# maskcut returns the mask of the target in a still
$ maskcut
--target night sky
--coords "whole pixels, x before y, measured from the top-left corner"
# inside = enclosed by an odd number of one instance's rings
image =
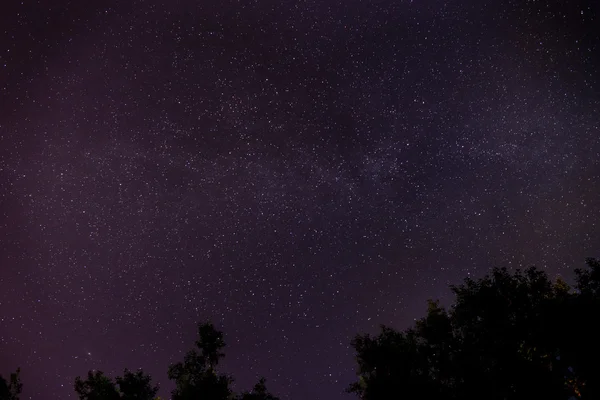
[[[168,396],[167,367],[194,345],[197,322],[211,320],[226,333],[227,355],[222,370],[236,376],[236,390],[247,390],[263,375],[270,389],[284,400],[346,400],[354,397],[342,392],[354,379],[355,364],[349,342],[356,333],[376,331],[381,323],[404,329],[425,312],[428,297],[450,302],[448,286],[468,276],[481,276],[494,266],[523,267],[533,264],[567,278],[589,256],[600,256],[600,2],[587,1],[416,0],[196,1],[2,1],[0,8],[0,373],[22,367],[25,400],[74,399],[73,378],[95,368],[113,376],[126,368],[144,368],[162,385],[161,396]]]

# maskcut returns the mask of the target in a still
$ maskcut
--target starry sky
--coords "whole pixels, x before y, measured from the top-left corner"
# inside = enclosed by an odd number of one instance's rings
[[[260,375],[282,400],[346,400],[354,398],[342,391],[353,381],[355,366],[349,342],[356,333],[375,332],[380,323],[403,329],[424,314],[428,297],[451,301],[447,285],[486,273],[492,266],[523,267],[535,264],[553,276],[567,276],[589,256],[599,256],[600,215],[600,3],[591,1],[457,0],[272,0],[16,1],[2,1],[0,25],[0,373],[21,367],[26,400],[74,399],[73,380],[94,367],[114,376],[126,368],[145,368],[161,385],[161,396],[168,396],[167,367],[194,345],[197,321],[211,320],[225,332],[227,345],[223,370],[236,376],[236,390],[249,389]]]

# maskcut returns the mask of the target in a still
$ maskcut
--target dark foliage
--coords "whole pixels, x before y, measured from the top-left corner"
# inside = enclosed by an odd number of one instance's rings
[[[251,392],[245,392],[240,395],[239,399],[242,400],[280,400],[269,392],[266,387],[266,378],[261,378],[257,384],[256,384]]]
[[[78,395],[80,400],[112,400],[121,399],[113,380],[106,376],[100,371],[89,371],[88,374],[87,380],[83,380],[79,377],[76,378],[75,383],[75,390]]]
[[[199,338],[196,342],[196,348],[186,354],[183,361],[170,366],[168,373],[169,379],[174,380],[177,388],[172,392],[172,400],[280,400],[268,391],[266,387],[266,380],[262,377],[251,391],[237,395],[233,393],[230,387],[234,379],[228,375],[218,373],[216,367],[225,354],[221,351],[225,348],[223,333],[219,331],[210,323],[204,323],[198,325],[198,332]]]
[[[197,350],[193,349],[186,354],[184,361],[173,365],[169,367],[168,375],[170,379],[175,381],[176,387],[172,394],[172,400],[227,400],[233,395],[230,386],[233,380],[229,375],[218,374],[215,368],[220,360],[224,355],[221,351],[225,346],[222,332],[218,331],[210,322],[198,325],[199,338],[196,342]]]
[[[20,369],[17,369],[15,373],[11,373],[8,383],[0,374],[0,400],[18,400],[22,390],[22,385],[20,381]]]
[[[125,370],[123,377],[117,377],[114,381],[110,378],[106,376],[100,371],[92,371],[88,372],[87,380],[83,380],[79,377],[76,378],[75,385],[75,390],[78,395],[80,400],[153,400],[158,392],[158,387],[151,385],[151,376],[144,374],[141,370],[134,373],[128,370]]]
[[[144,374],[142,370],[138,370],[137,372],[132,372],[126,369],[124,373],[123,377],[117,377],[116,382],[119,388],[122,400],[150,400],[154,399],[159,389],[158,386],[152,386],[151,379],[149,375]]]
[[[600,327],[595,317],[600,309],[600,262],[588,258],[586,270],[576,270],[576,285],[573,291],[562,279],[552,282],[543,271],[532,268],[511,273],[504,269],[494,269],[490,275],[478,280],[466,279],[462,285],[451,287],[457,299],[448,311],[441,307],[439,303],[430,301],[426,317],[418,321],[413,328],[400,332],[384,326],[378,336],[358,335],[352,343],[357,353],[359,379],[347,389],[365,400],[374,400],[396,398],[521,400],[538,398],[564,400],[571,398],[600,399],[598,383],[600,347],[597,343]]]

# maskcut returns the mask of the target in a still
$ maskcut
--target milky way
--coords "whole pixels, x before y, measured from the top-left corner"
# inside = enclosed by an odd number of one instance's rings
[[[450,301],[448,285],[498,266],[517,268],[535,264],[553,276],[567,276],[589,256],[599,256],[600,172],[600,26],[598,2],[454,1],[199,1],[9,2],[0,10],[0,373],[21,367],[26,398],[39,400],[74,399],[73,378],[95,368],[113,376],[126,368],[145,368],[161,385],[163,397],[172,388],[165,371],[194,344],[197,322],[211,320],[225,333],[228,346],[223,370],[236,376],[236,390],[249,389],[260,375],[281,399],[351,399],[343,390],[353,381],[355,366],[350,341],[356,333],[375,332],[380,323],[403,329],[424,313],[428,297]]]

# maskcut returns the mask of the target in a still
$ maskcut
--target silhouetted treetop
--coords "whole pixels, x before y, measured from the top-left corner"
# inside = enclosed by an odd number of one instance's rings
[[[20,369],[17,369],[16,372],[10,374],[8,382],[0,375],[0,400],[19,400],[19,397],[22,391],[22,385],[20,379]]]
[[[267,390],[266,385],[266,378],[261,378],[255,385],[251,391],[242,393],[240,397],[239,396],[240,400],[280,400],[273,395]]]
[[[220,351],[225,347],[225,344],[222,332],[215,329],[214,325],[211,323],[206,323],[198,325],[198,332],[199,338],[196,342],[196,346],[200,349],[202,357],[205,357],[207,363],[211,368],[217,366],[220,359],[226,355]]]
[[[126,369],[122,377],[117,377],[116,382],[120,391],[122,400],[150,400],[154,399],[159,389],[158,385],[153,386],[151,377],[140,370],[133,372]]]
[[[154,400],[158,390],[158,386],[152,386],[151,381],[151,377],[140,370],[133,372],[126,369],[122,377],[117,377],[114,382],[111,378],[106,376],[100,371],[89,371],[86,381],[77,376],[75,383],[75,390],[78,395],[80,400]]]
[[[198,339],[195,343],[196,348],[187,352],[183,361],[170,366],[168,373],[169,379],[174,380],[177,387],[172,391],[172,400],[280,400],[268,391],[266,387],[266,380],[262,377],[251,391],[237,395],[230,389],[234,379],[226,374],[219,373],[216,368],[219,362],[225,355],[222,351],[225,346],[224,336],[222,332],[216,329],[212,323],[202,323],[198,325]]]
[[[598,385],[600,348],[600,326],[593,317],[600,313],[600,263],[594,259],[587,259],[587,270],[576,270],[576,285],[573,291],[562,278],[552,282],[544,272],[535,268],[512,272],[502,268],[494,268],[490,274],[478,280],[467,278],[462,284],[450,287],[455,297],[455,303],[446,311],[438,302],[429,301],[426,316],[415,323],[413,327],[402,332],[383,326],[377,336],[359,335],[351,342],[357,353],[358,380],[347,389],[365,400],[397,398],[522,400],[538,398],[564,400],[572,397],[586,399],[600,398]]]
[[[224,374],[218,374],[215,369],[219,361],[225,355],[221,351],[225,346],[222,332],[215,329],[214,325],[210,323],[204,323],[198,325],[198,333],[199,337],[195,344],[197,348],[189,351],[185,356],[183,362],[177,363],[169,367],[168,378],[175,381],[176,387],[172,392],[172,400],[228,400],[232,394],[230,386],[234,379]]]
[[[83,380],[79,377],[76,378],[75,383],[75,390],[78,395],[80,400],[113,400],[120,399],[120,396],[112,379],[104,375],[103,371],[89,371],[88,373],[87,380]]]

